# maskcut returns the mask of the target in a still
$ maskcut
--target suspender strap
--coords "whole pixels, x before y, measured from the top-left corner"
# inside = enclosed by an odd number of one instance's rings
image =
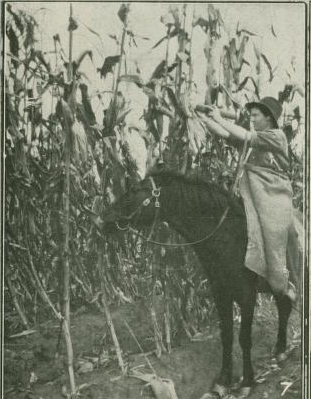
[[[235,172],[235,176],[231,191],[231,197],[233,197],[236,193],[240,180],[243,174],[243,169],[252,151],[252,147],[248,148],[248,140],[246,136],[243,144],[243,148],[239,158],[238,165]]]

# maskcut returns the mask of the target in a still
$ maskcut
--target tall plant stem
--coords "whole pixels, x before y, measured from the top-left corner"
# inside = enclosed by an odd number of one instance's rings
[[[70,154],[70,139],[71,133],[70,128],[66,120],[65,125],[66,130],[65,153],[65,180],[64,195],[65,199],[64,208],[64,232],[65,240],[64,238],[63,257],[64,257],[63,262],[63,307],[62,311],[70,330],[70,274],[69,255],[70,219],[70,163],[71,159]],[[69,61],[67,73],[68,75],[68,81],[70,82],[73,77],[72,74],[72,57],[73,37],[73,33],[71,29],[69,31]],[[70,4],[70,15],[69,24],[72,18],[72,4]]]
[[[118,339],[116,334],[113,322],[109,308],[107,299],[106,290],[104,279],[104,256],[102,248],[99,252],[98,260],[99,264],[99,268],[101,275],[101,282],[102,280],[101,289],[101,301],[107,322],[111,335],[114,345],[118,361],[119,367],[121,368],[122,374],[126,374],[126,370],[122,356],[122,354]]]
[[[62,312],[64,319],[62,325],[62,327],[66,344],[68,369],[70,382],[71,392],[73,396],[76,394],[75,378],[73,368],[73,351],[70,333],[70,279],[69,248],[70,226],[69,220],[70,214],[70,166],[71,156],[70,151],[71,133],[71,129],[65,117],[66,123],[65,130],[66,128],[65,155],[65,183],[64,194],[65,198],[64,209],[64,235],[63,260],[63,279]],[[67,74],[69,83],[74,78],[72,72],[72,59],[73,37],[73,33],[72,29],[69,29],[69,62]],[[70,10],[69,27],[72,20],[72,16],[73,12],[72,8],[72,4],[70,4]]]
[[[193,77],[193,67],[192,50],[193,36],[194,26],[195,8],[195,4],[193,4],[192,24],[191,27],[190,40],[189,59],[189,73],[188,82],[188,86],[191,90],[192,87]]]
[[[170,32],[171,28],[170,25],[167,29],[167,33],[166,48],[165,65],[164,83],[164,87],[165,86],[167,85],[168,75],[168,60],[169,54],[170,36]],[[165,88],[163,88],[163,95],[165,92]]]
[[[62,327],[66,344],[67,352],[67,364],[70,382],[72,397],[74,397],[76,393],[75,379],[74,375],[73,364],[73,351],[71,338],[70,334],[70,330],[66,319],[59,313],[51,301],[43,287],[40,280],[37,272],[34,266],[28,243],[27,248],[28,261],[36,283],[38,291],[41,297],[50,307],[56,317],[60,322]]]
[[[69,83],[70,82],[72,78],[72,58],[73,40],[73,30],[71,29],[69,29],[69,63],[67,73]],[[73,13],[72,6],[71,2],[70,5],[70,18],[69,23],[71,22]]]
[[[186,31],[185,33],[186,25],[186,16],[187,4],[183,4],[183,28],[180,36],[179,43],[179,50],[182,54],[185,50],[185,39]],[[177,96],[179,96],[181,91],[182,79],[182,60],[180,59],[178,60],[177,77]]]
[[[121,73],[122,63],[123,65],[124,49],[125,42],[127,23],[127,17],[126,15],[123,27],[121,42],[120,47],[120,57],[118,65],[117,73],[114,89],[112,104],[113,109],[115,106],[118,89],[119,84],[119,80]]]

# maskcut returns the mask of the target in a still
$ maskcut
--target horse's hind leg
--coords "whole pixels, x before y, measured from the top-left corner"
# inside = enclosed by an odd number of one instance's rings
[[[286,350],[287,340],[287,326],[289,317],[292,309],[292,305],[291,301],[287,296],[283,295],[274,295],[278,311],[279,319],[278,333],[277,337],[276,352],[276,357],[278,361],[282,361],[286,359],[286,353],[285,355]]]

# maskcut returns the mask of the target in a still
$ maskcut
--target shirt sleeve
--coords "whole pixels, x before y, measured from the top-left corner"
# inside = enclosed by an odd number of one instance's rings
[[[279,129],[271,129],[257,132],[251,132],[250,145],[255,148],[260,148],[261,150],[279,153],[281,153],[287,156],[287,140],[285,135],[283,131]]]

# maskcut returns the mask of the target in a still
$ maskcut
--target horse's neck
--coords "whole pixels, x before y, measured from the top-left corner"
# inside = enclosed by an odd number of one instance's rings
[[[189,241],[200,239],[209,233],[217,224],[221,216],[222,210],[221,206],[219,204],[215,204],[215,200],[209,191],[203,192],[204,188],[202,187],[188,187],[186,183],[180,182],[174,182],[163,190],[163,201],[161,201],[162,213],[163,217],[171,226],[175,230],[183,236]],[[215,213],[215,206],[218,212]]]

